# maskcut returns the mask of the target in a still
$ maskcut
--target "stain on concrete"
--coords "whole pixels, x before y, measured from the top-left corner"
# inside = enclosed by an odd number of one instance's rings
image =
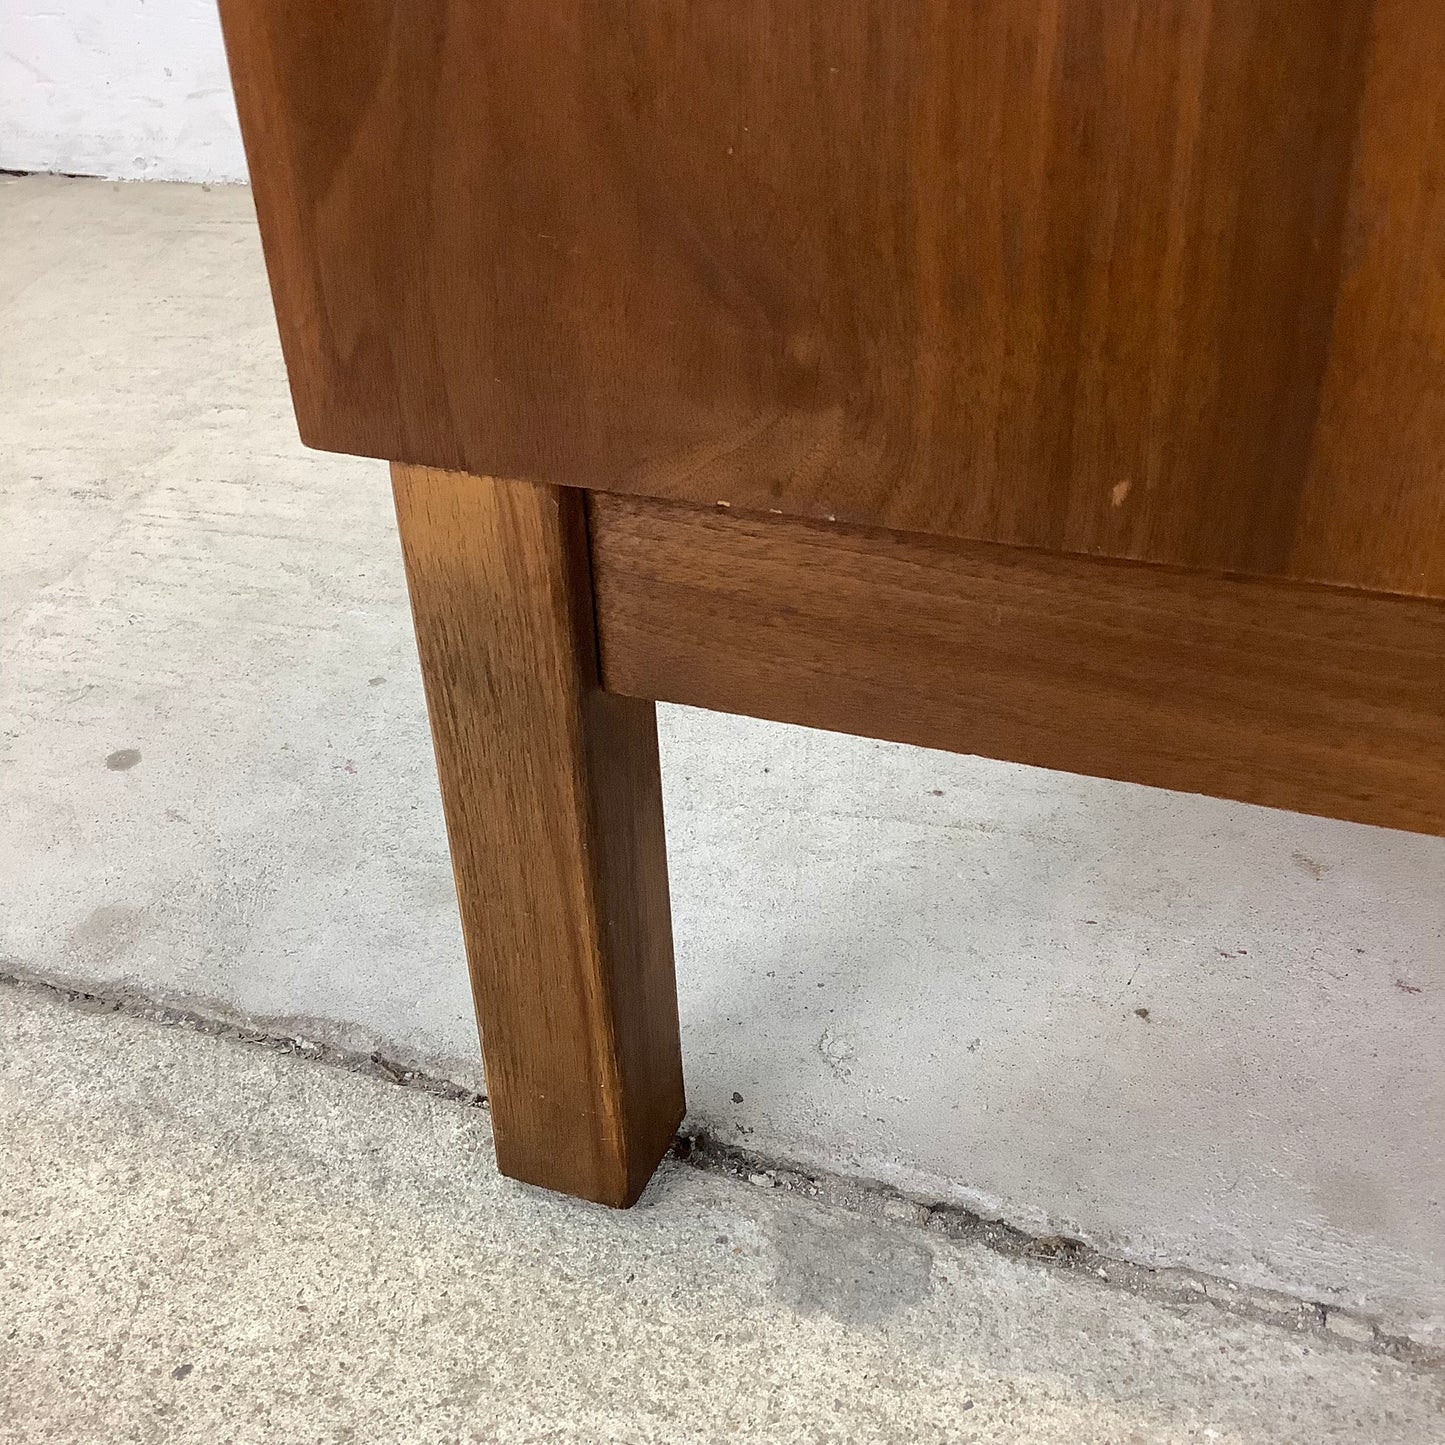
[[[368,678],[368,685],[373,687],[381,685],[385,682],[385,677],[379,675]]]
[[[141,753],[135,748],[126,748],[112,752],[105,760],[105,764],[108,769],[114,771],[124,771],[132,768],[141,761]]]
[[[1338,1247],[1348,1247],[1345,1242],[1362,1231],[1377,1230],[1400,1215],[1400,1202],[1394,1192],[1366,1170],[1321,1162],[1318,1177],[1308,1183],[1309,1190],[1328,1227],[1320,1233],[1322,1243],[1333,1243]]]
[[[103,905],[96,908],[68,934],[69,949],[88,958],[112,959],[128,950],[146,930],[148,923],[145,911],[124,905]]]
[[[1320,862],[1299,850],[1295,850],[1291,856],[1293,861],[1304,871],[1317,880],[1322,879],[1330,870],[1329,865]]]
[[[926,1243],[902,1237],[895,1231],[817,1217],[796,1217],[779,1213],[765,1229],[774,1267],[773,1289],[787,1305],[805,1316],[825,1315],[847,1325],[880,1325],[901,1311],[926,1300],[931,1294],[933,1255]]]

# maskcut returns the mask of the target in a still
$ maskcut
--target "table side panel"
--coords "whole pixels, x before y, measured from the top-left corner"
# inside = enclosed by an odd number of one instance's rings
[[[1224,571],[1331,581],[1405,593],[1445,594],[1445,179],[1445,7],[1436,0],[1158,0],[917,0],[695,0],[347,0],[220,0],[244,133],[301,431],[311,445],[487,474]]]

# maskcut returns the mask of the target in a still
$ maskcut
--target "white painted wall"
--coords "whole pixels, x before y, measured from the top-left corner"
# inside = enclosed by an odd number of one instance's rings
[[[66,172],[124,179],[243,180],[247,175],[225,63],[215,0],[0,0],[0,169]]]

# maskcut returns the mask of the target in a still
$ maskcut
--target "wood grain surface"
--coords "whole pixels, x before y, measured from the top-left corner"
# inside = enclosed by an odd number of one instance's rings
[[[656,731],[652,703],[603,693],[598,687],[582,495],[545,487],[394,466],[394,490],[470,970],[480,1026],[499,1166],[513,1177],[618,1207],[633,1202],[671,1141],[684,1109]]]
[[[1181,570],[776,518],[717,513],[687,505],[593,494],[589,509],[603,683],[624,693],[1411,830],[1445,834],[1445,602],[1263,580],[1213,578]]]
[[[1445,589],[1445,18],[1441,0],[916,0],[548,0],[221,0],[240,113],[301,430],[311,445],[484,473],[1194,567],[1437,595]]]

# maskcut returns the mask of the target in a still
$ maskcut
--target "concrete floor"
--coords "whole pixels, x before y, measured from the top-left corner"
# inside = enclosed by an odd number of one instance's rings
[[[1179,1441],[1425,1445],[1445,1438],[1445,1374],[1224,1314],[1208,1303],[1171,1307],[900,1223],[868,1218],[669,1162],[635,1211],[619,1215],[517,1187],[494,1173],[486,1111],[265,1050],[3,987],[0,1000],[0,1156],[7,1161],[0,1221],[0,1440],[19,1442],[389,1442],[906,1441],[1086,1445]]]
[[[1150,1263],[1176,1264],[1361,1312],[1389,1331],[1445,1345],[1445,841],[668,708],[660,714],[689,1098],[694,1121],[765,1155],[895,1186]],[[0,177],[0,971],[64,980],[391,1057],[465,1083],[481,1080],[427,731],[383,465],[307,452],[296,441],[247,191]]]

